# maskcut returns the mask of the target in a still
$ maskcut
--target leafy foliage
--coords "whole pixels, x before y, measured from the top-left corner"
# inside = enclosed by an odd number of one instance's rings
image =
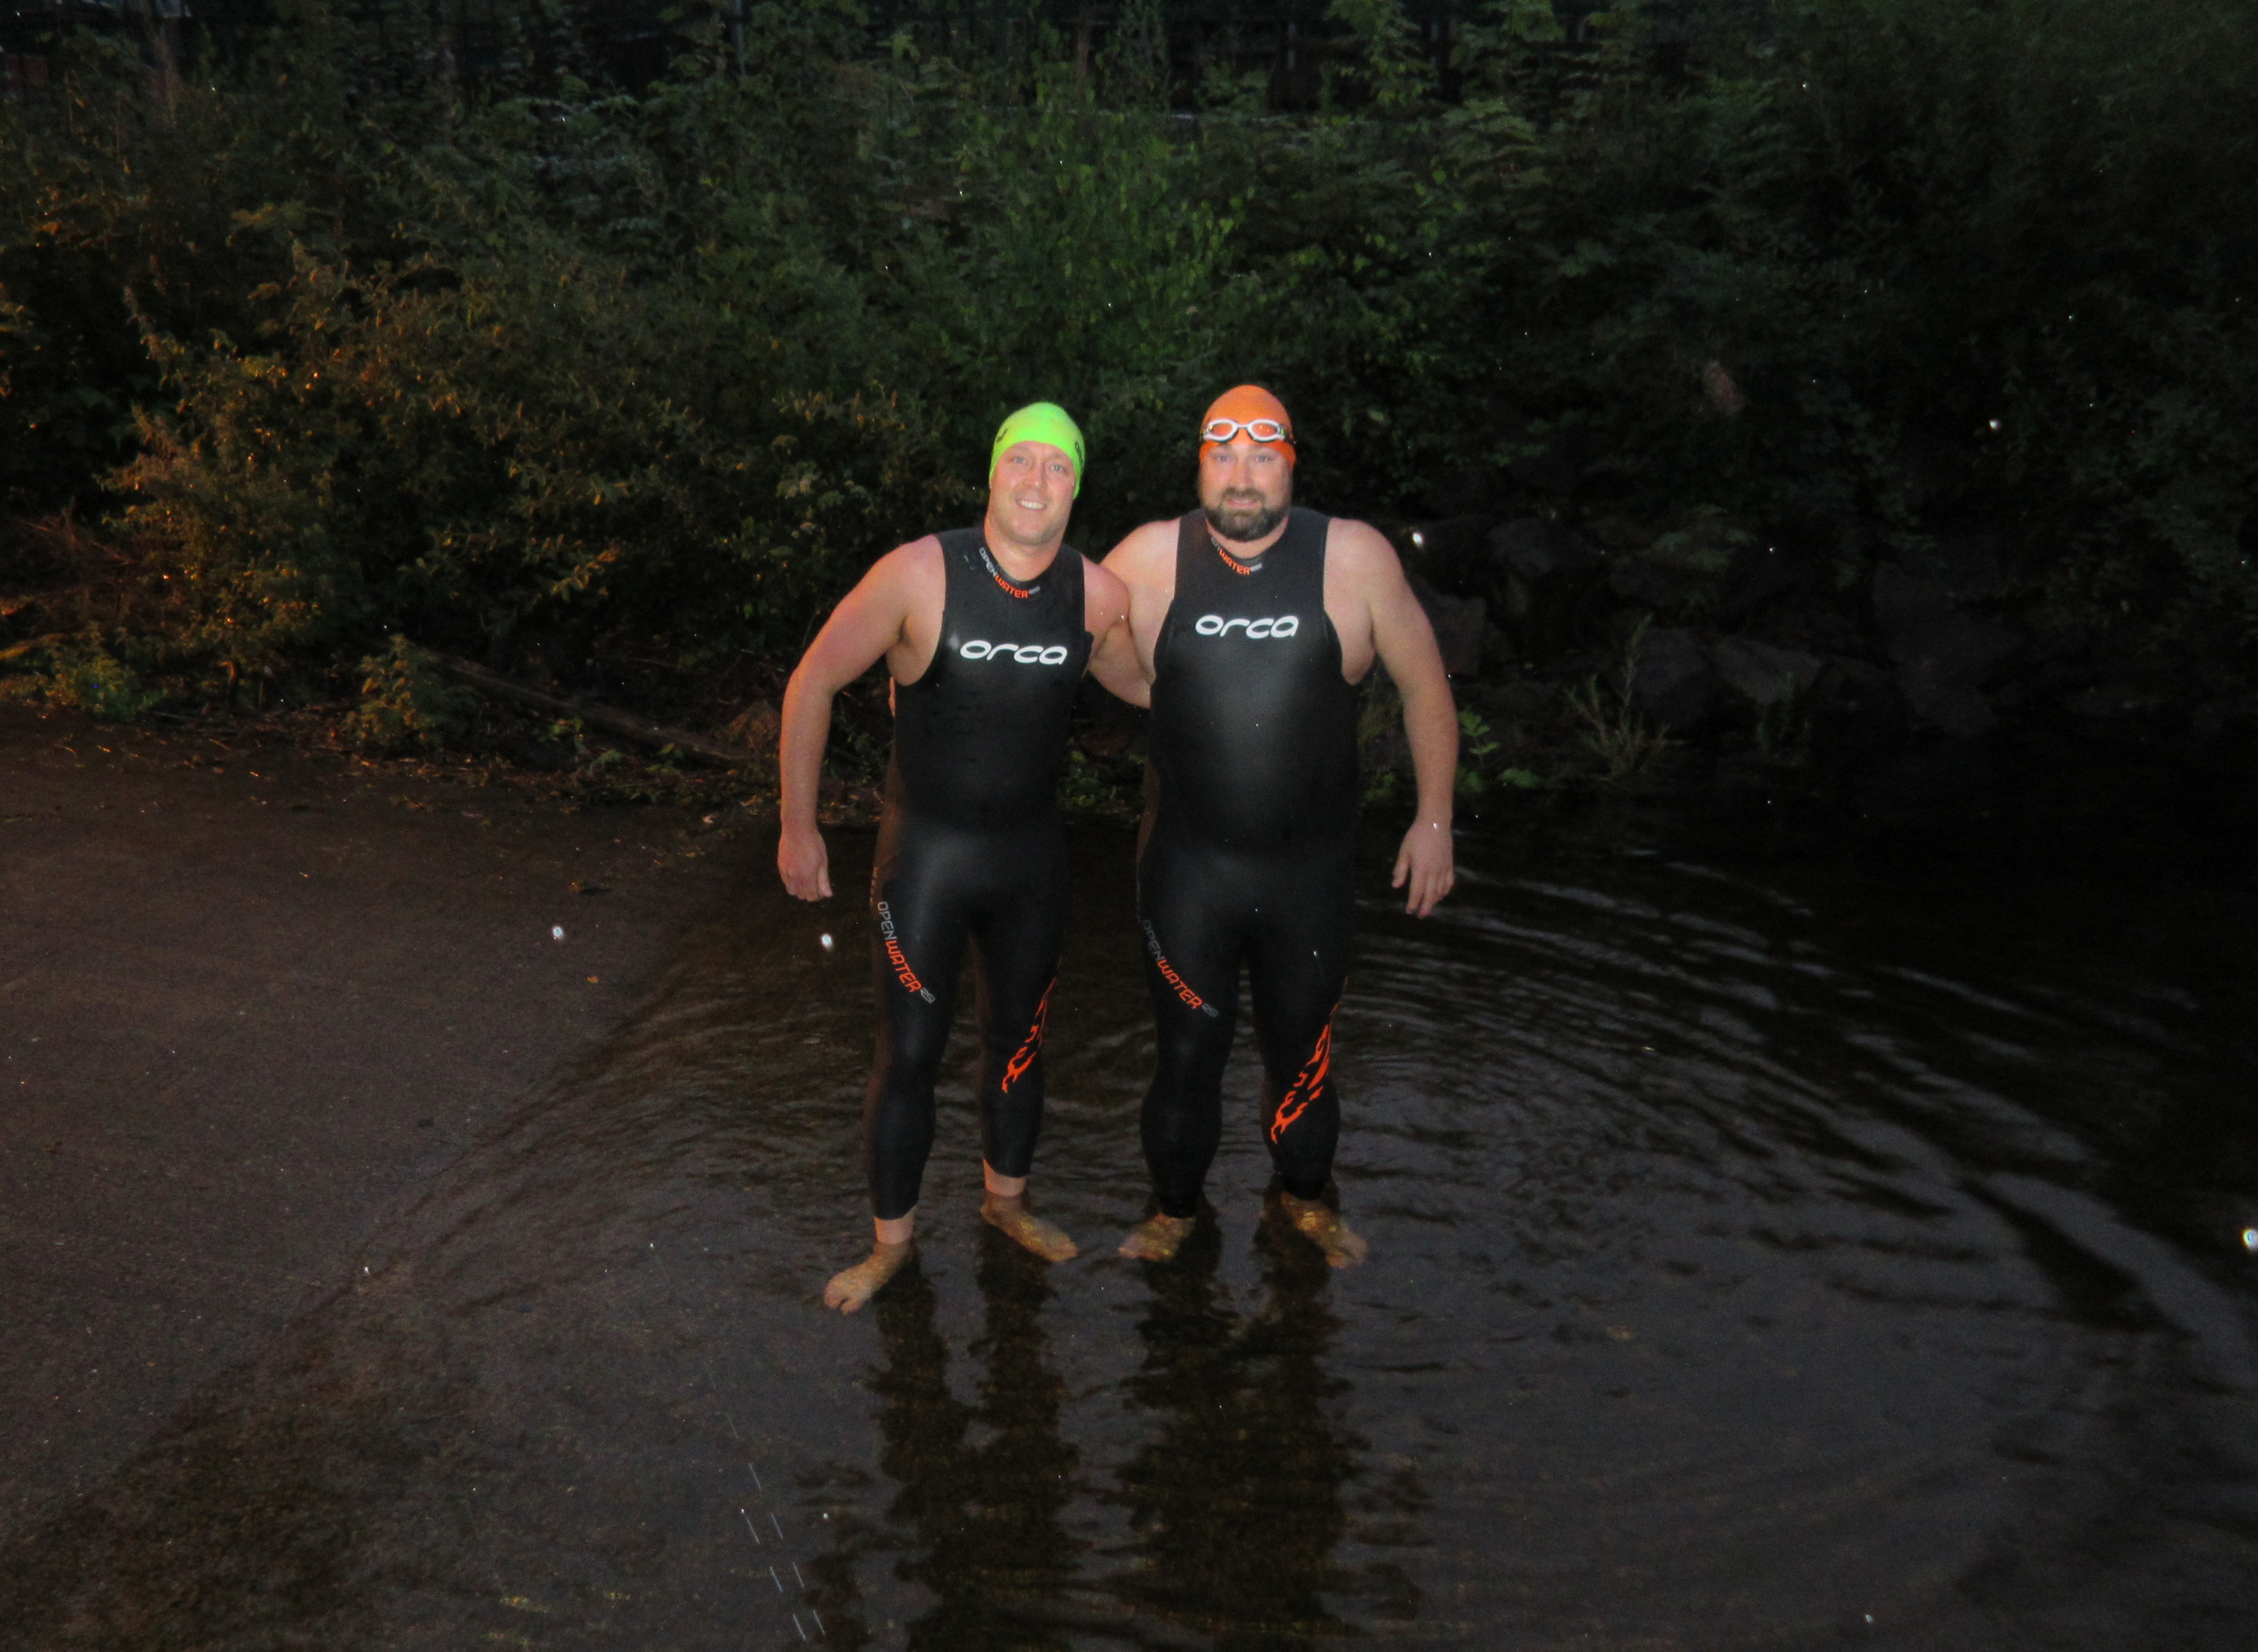
[[[0,698],[33,699],[82,711],[106,721],[131,721],[145,715],[165,700],[164,691],[149,686],[112,649],[98,627],[91,627],[81,635],[47,637],[28,644],[19,644],[0,655],[0,663],[26,668],[25,674],[0,679]]]
[[[1644,648],[1649,622],[1643,619],[1622,642],[1608,684],[1596,672],[1566,694],[1568,708],[1579,729],[1579,739],[1600,763],[1606,780],[1619,783],[1646,767],[1671,744],[1667,735],[1647,722],[1635,705],[1631,691]]]
[[[389,752],[416,745],[432,748],[444,744],[476,709],[476,695],[447,680],[432,655],[395,635],[387,653],[362,659],[362,697],[350,720],[351,732],[371,746]]]
[[[998,62],[876,35],[851,4],[749,6],[740,50],[721,11],[692,18],[672,72],[634,95],[575,80],[558,14],[527,12],[522,71],[467,92],[399,17],[385,38],[319,3],[235,55],[158,75],[129,35],[78,41],[56,64],[56,94],[0,105],[0,496],[16,514],[101,511],[155,590],[153,658],[238,675],[284,658],[351,660],[390,632],[570,677],[610,657],[663,657],[686,673],[791,656],[828,602],[891,543],[976,511],[989,432],[1010,406],[1041,395],[1074,408],[1093,443],[1074,537],[1093,548],[1184,500],[1191,417],[1226,382],[1271,382],[1297,411],[1305,498],[1382,517],[1550,502],[1676,530],[1700,578],[1720,521],[1754,525],[1828,578],[1854,578],[1877,547],[1975,524],[2006,535],[2023,587],[2214,680],[2248,680],[2258,641],[2252,279],[2258,272],[2258,18],[2205,2],[1622,0],[1568,39],[1542,0],[1475,7],[1440,71],[1395,0],[1340,0],[1319,106],[1282,115],[1243,74],[1171,87],[1161,8],[1140,3],[1090,63],[1059,41]]]

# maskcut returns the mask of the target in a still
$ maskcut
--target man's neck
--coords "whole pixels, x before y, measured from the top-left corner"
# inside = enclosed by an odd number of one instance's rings
[[[1020,583],[1030,583],[1040,578],[1053,564],[1062,543],[1064,531],[1034,546],[1024,544],[1002,533],[991,510],[983,520],[983,536],[989,550],[1009,578]]]
[[[1251,562],[1260,558],[1282,538],[1289,522],[1290,518],[1282,518],[1278,525],[1263,535],[1249,541],[1239,541],[1226,535],[1208,518],[1205,523],[1213,542],[1225,554],[1240,562]]]

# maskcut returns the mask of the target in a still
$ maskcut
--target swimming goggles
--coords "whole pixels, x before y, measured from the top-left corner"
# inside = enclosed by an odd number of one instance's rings
[[[1268,418],[1258,418],[1243,422],[1219,416],[1205,424],[1201,432],[1203,440],[1220,444],[1227,443],[1242,432],[1259,443],[1289,443],[1293,440],[1290,429],[1280,421]]]

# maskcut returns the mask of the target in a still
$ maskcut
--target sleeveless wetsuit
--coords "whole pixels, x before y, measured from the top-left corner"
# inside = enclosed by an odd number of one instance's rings
[[[983,1056],[980,1087],[985,1161],[1002,1175],[1029,1171],[1042,1111],[1044,1022],[1064,932],[1066,861],[1055,795],[1075,695],[1092,645],[1084,626],[1084,567],[1079,553],[1065,546],[1040,579],[1023,586],[1003,574],[977,528],[941,533],[947,586],[939,642],[924,675],[895,689],[895,735],[871,886],[872,952],[880,1034],[864,1110],[865,1154],[875,1215],[898,1218],[915,1205],[934,1131],[934,1088],[948,1030],[957,969],[968,935],[974,939]]]
[[[1159,1034],[1157,1071],[1140,1119],[1144,1149],[1162,1211],[1192,1216],[1221,1134],[1220,1079],[1233,1035],[1240,962],[1249,967],[1255,1029],[1266,1074],[1261,1126],[1282,1182],[1296,1197],[1316,1199],[1330,1174],[1340,1115],[1330,1071],[1331,1020],[1343,988],[1352,929],[1353,835],[1358,801],[1354,690],[1343,679],[1340,643],[1323,605],[1327,516],[1296,507],[1282,536],[1253,564],[1225,555],[1197,511],[1180,521],[1175,593],[1155,647],[1150,742],[1158,794],[1152,830],[1139,865],[1139,897],[1147,973]]]

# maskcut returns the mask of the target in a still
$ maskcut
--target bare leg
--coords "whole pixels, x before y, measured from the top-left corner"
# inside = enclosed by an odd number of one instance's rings
[[[1348,1227],[1338,1213],[1321,1202],[1302,1200],[1281,1190],[1274,1208],[1275,1218],[1318,1247],[1332,1268],[1355,1267],[1367,1258],[1367,1242]]]
[[[1133,1228],[1118,1248],[1119,1255],[1140,1260],[1159,1263],[1170,1261],[1196,1225],[1196,1217],[1176,1217],[1157,1212]]]
[[[1032,1213],[1025,1201],[1026,1177],[1005,1177],[983,1164],[985,1191],[981,1214],[983,1220],[1026,1249],[1051,1263],[1069,1260],[1079,1253],[1077,1245],[1062,1230]]]
[[[858,1310],[894,1276],[913,1252],[914,1209],[899,1218],[874,1220],[874,1245],[870,1256],[863,1261],[834,1275],[825,1287],[824,1305],[850,1314]]]

